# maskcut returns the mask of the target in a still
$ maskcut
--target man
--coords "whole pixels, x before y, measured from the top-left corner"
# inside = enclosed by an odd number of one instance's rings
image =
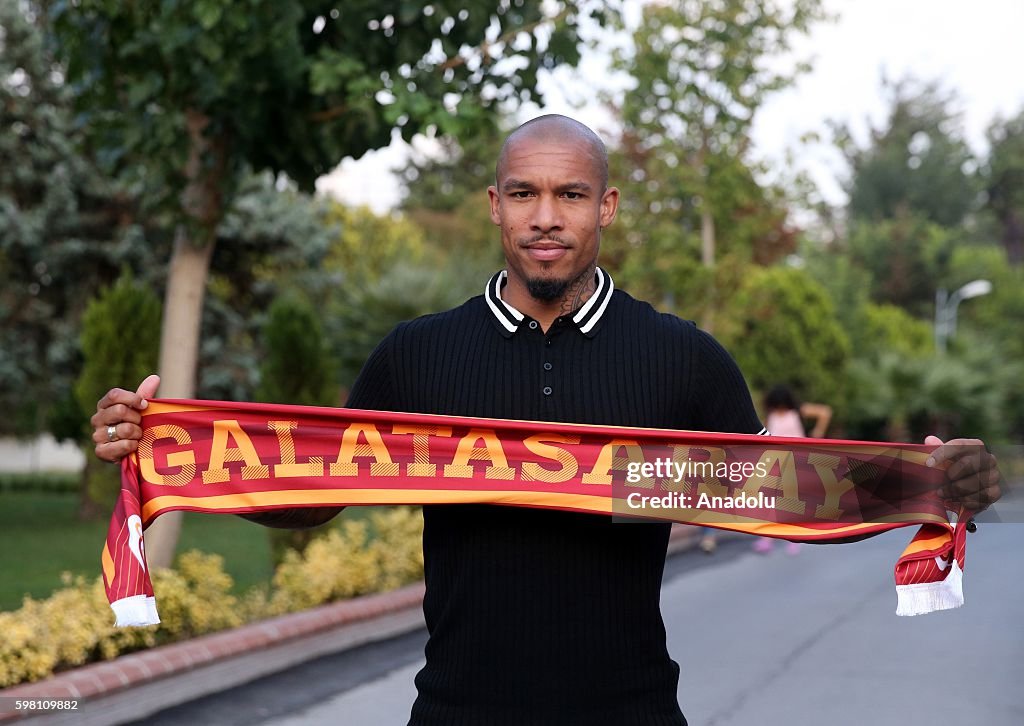
[[[455,309],[401,324],[374,350],[353,388],[348,407],[469,416],[764,434],[742,377],[728,353],[691,323],[666,315],[614,288],[611,277],[597,265],[601,233],[615,218],[620,191],[608,186],[606,148],[589,128],[562,116],[544,116],[521,126],[508,137],[497,162],[495,185],[488,189],[492,221],[499,226],[507,268],[489,279],[484,293]],[[679,669],[667,653],[659,599],[669,524],[613,524],[607,516],[477,505],[424,506],[425,614],[430,635],[411,720],[413,724],[685,725],[676,697]],[[140,433],[138,412],[159,381],[150,376],[135,394],[115,388],[100,401],[93,420],[98,456],[114,461],[135,449]],[[302,509],[248,516],[268,526],[315,526],[333,517],[339,509]],[[971,462],[971,492],[978,492],[977,471],[991,469],[991,462]]]

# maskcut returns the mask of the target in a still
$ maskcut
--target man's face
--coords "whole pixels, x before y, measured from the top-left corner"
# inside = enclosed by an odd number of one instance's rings
[[[536,298],[550,297],[541,290],[554,290],[575,280],[596,263],[602,229],[614,220],[618,199],[618,189],[604,189],[598,163],[587,144],[578,140],[549,140],[526,137],[513,141],[507,148],[497,185],[488,188],[492,221],[501,228],[502,242],[511,283],[524,287]]]

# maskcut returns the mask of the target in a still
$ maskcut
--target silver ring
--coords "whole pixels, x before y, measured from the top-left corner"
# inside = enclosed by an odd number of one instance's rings
[[[107,436],[109,442],[114,442],[118,440],[116,429],[116,425],[109,425],[106,430]]]

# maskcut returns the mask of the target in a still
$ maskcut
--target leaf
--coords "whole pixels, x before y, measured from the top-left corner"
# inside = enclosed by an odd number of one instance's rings
[[[163,78],[154,72],[142,77],[128,88],[128,99],[129,105],[136,108],[145,106],[150,100],[159,94],[163,87]]]
[[[402,25],[410,25],[420,17],[423,11],[423,3],[412,0],[402,0],[399,7],[398,21]]]
[[[194,3],[193,12],[194,16],[198,21],[200,26],[205,30],[209,30],[215,26],[221,19],[223,9],[221,3],[216,0],[198,0]]]
[[[194,40],[194,47],[205,60],[212,64],[220,62],[224,57],[224,49],[212,35],[205,34],[201,34]]]

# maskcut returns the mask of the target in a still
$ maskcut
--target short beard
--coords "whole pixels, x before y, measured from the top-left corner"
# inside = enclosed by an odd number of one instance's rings
[[[534,278],[527,280],[527,289],[530,296],[536,300],[546,303],[551,303],[561,300],[572,281],[573,280],[562,280],[552,279]]]

